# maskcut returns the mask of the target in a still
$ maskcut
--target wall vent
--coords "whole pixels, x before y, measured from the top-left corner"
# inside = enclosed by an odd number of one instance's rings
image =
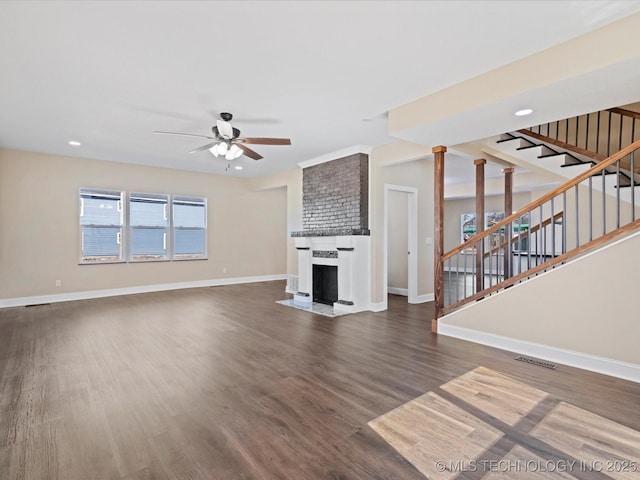
[[[556,369],[557,365],[552,363],[532,358],[523,356],[519,356],[515,358],[515,360],[520,361],[534,365],[550,369]]]

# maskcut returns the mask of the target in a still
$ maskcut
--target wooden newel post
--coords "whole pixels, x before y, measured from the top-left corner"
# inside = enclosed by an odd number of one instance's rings
[[[512,199],[513,193],[513,176],[514,168],[512,167],[502,169],[505,176],[504,181],[505,188],[504,201],[504,206],[505,218],[513,213],[513,203]],[[511,244],[512,230],[511,225],[505,229],[505,233],[506,247],[504,253],[504,280],[505,280],[511,277],[512,242]]]
[[[482,234],[484,228],[485,204],[484,166],[486,163],[486,159],[478,159],[473,161],[476,167],[476,235]],[[476,243],[476,259],[475,263],[476,269],[476,293],[484,289],[484,239]]]
[[[434,275],[435,317],[432,321],[431,329],[433,333],[437,333],[437,322],[441,315],[444,307],[444,274],[442,258],[444,254],[444,164],[445,154],[447,150],[445,146],[437,146],[432,148],[432,152],[434,155],[434,207],[435,211],[434,222]]]

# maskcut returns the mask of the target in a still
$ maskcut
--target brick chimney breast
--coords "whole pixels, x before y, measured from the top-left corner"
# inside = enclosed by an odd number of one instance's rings
[[[368,222],[368,155],[363,153],[357,153],[348,156],[320,164],[307,167],[303,169],[303,231],[290,233],[292,237],[339,236],[352,235],[369,235]]]

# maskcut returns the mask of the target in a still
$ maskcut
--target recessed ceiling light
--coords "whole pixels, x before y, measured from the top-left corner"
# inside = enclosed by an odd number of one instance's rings
[[[523,110],[516,111],[515,114],[517,116],[524,116],[529,115],[534,111],[531,109],[521,109]]]
[[[242,166],[238,165],[237,164],[234,168],[237,170],[242,170],[243,168]]]
[[[81,146],[81,143],[77,141],[72,140],[68,142],[69,145],[74,146]]]

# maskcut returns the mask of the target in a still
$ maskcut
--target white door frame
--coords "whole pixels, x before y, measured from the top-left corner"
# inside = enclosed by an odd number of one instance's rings
[[[418,295],[417,290],[418,284],[417,279],[418,263],[417,218],[418,202],[417,198],[418,192],[417,188],[388,184],[384,184],[384,224],[383,247],[383,295],[385,306],[387,308],[388,290],[388,256],[389,240],[388,236],[389,202],[389,191],[396,191],[408,193],[408,257],[408,303],[418,303]]]

